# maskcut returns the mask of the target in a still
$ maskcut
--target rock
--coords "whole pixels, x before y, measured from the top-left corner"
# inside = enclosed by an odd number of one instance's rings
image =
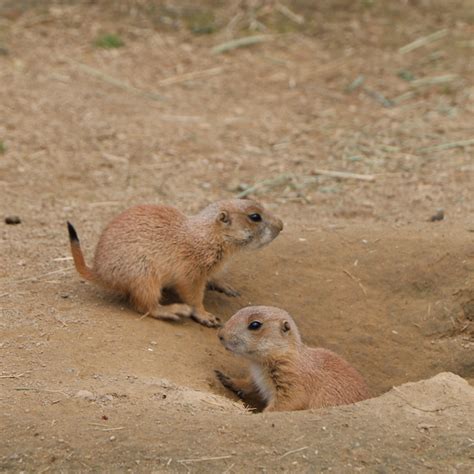
[[[13,215],[11,216],[7,216],[5,219],[5,223],[9,225],[16,225],[21,223],[21,220],[19,216]]]
[[[85,390],[79,390],[75,395],[76,398],[80,398],[91,401],[95,400],[96,397],[95,396],[92,392]]]

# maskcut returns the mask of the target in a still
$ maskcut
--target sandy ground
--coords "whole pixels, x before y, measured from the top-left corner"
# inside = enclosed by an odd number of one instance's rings
[[[464,2],[386,2],[386,8],[340,1],[311,8],[303,2],[294,10],[305,18],[303,26],[276,11],[272,1],[256,16],[271,38],[249,48],[213,56],[210,49],[232,37],[263,32],[244,30],[252,17],[245,9],[233,30],[228,23],[239,12],[232,1],[216,10],[216,32],[197,36],[189,25],[196,18],[180,8],[143,9],[146,2],[122,2],[116,9],[104,8],[105,1],[29,7],[32,2],[0,2],[0,206],[2,217],[0,228],[0,469],[5,471],[46,472],[88,471],[257,472],[265,471],[470,472],[474,469],[474,177],[472,12]],[[308,345],[327,347],[343,355],[364,374],[375,398],[352,406],[300,413],[253,414],[216,383],[212,370],[243,374],[246,365],[223,350],[213,331],[191,322],[170,324],[141,317],[124,301],[79,280],[69,256],[65,220],[75,223],[88,261],[104,223],[127,206],[143,202],[172,204],[191,214],[212,201],[244,192],[263,202],[285,221],[285,231],[267,249],[236,258],[226,277],[243,295],[235,299],[209,292],[205,305],[225,320],[245,304],[269,304],[285,308],[294,316]],[[118,49],[101,49],[93,43],[103,33],[116,33],[126,44]],[[402,55],[398,49],[421,37],[445,30],[438,38]],[[344,171],[370,179],[338,179],[318,174],[318,170]],[[2,218],[19,215],[22,224],[7,225]],[[442,207],[445,219],[431,223],[430,217]]]

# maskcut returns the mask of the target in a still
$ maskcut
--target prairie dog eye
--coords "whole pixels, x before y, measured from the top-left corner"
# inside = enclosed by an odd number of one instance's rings
[[[263,324],[259,321],[253,321],[248,325],[248,329],[251,330],[255,330],[259,329],[262,325]]]
[[[262,220],[262,218],[260,214],[258,213],[254,213],[249,215],[248,214],[249,219],[254,222],[261,222]]]

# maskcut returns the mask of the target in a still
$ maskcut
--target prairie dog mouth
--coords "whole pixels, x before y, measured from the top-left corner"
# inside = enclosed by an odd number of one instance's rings
[[[223,341],[222,343],[224,347],[227,351],[234,352],[235,352],[235,345],[228,341]]]
[[[225,349],[230,352],[237,355],[241,355],[242,351],[239,342],[240,341],[224,340],[222,341],[221,341]]]

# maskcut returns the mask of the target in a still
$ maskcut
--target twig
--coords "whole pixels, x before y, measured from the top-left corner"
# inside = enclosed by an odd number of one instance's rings
[[[215,67],[209,69],[191,72],[171,77],[158,81],[157,86],[164,86],[184,82],[198,78],[203,77],[217,75],[224,71],[224,67]]]
[[[75,61],[67,58],[64,59],[68,62],[89,75],[122,89],[134,94],[153,100],[162,101],[167,99],[165,97],[157,93],[144,91],[128,84],[121,80],[111,76],[101,71],[84,64]]]
[[[243,191],[239,193],[236,197],[240,199],[245,197],[264,187],[272,187],[284,183],[294,177],[290,174],[286,173],[271,179],[264,180],[253,185],[249,187]]]
[[[224,455],[226,456],[209,457],[195,458],[178,460],[177,462],[182,463],[188,463],[199,462],[215,460],[228,459],[234,457],[231,455]]]
[[[300,448],[292,450],[291,450],[285,453],[278,458],[281,459],[287,456],[304,450],[308,449],[308,446],[305,446]]]
[[[138,317],[139,321],[140,321],[144,319],[149,316],[150,312],[149,311],[147,312],[139,318]]]
[[[360,279],[351,274],[348,270],[343,269],[343,272],[346,274],[358,284],[362,290],[365,296],[366,295],[367,297],[367,292],[365,288],[361,282]]]
[[[22,373],[20,374],[3,375],[0,375],[0,378],[10,379],[14,379],[19,378],[25,375],[26,374]]]
[[[430,43],[442,38],[447,35],[449,29],[443,29],[426,36],[421,37],[414,41],[402,47],[398,50],[400,54],[405,54]]]
[[[375,181],[375,175],[366,175],[358,174],[347,172],[317,169],[312,171],[312,174],[319,175],[327,176],[342,179],[353,179],[367,181]]]
[[[470,145],[474,145],[474,137],[473,139],[469,139],[456,141],[442,144],[436,145],[430,147],[426,147],[418,149],[419,152],[424,153],[435,151],[445,150],[460,147],[465,147]]]
[[[226,42],[220,44],[211,49],[211,54],[220,54],[237,48],[250,46],[256,44],[272,39],[274,37],[271,35],[254,35],[240,38]]]

